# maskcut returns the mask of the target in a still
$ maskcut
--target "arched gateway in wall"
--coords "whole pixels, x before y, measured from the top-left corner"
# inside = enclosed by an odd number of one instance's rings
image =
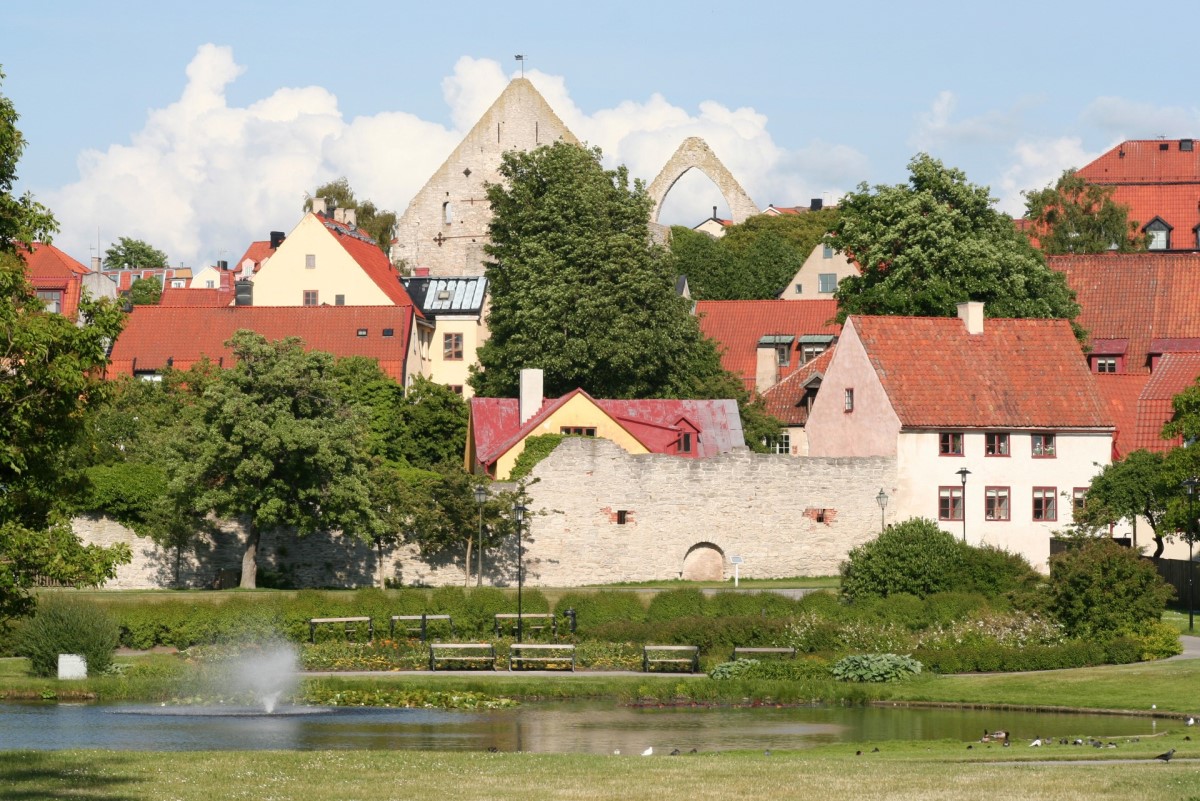
[[[684,559],[681,579],[687,581],[724,581],[724,571],[725,557],[720,548],[710,542],[700,542],[690,547]]]
[[[675,184],[687,171],[694,168],[704,173],[718,188],[729,207],[734,224],[740,223],[751,216],[757,215],[761,212],[744,190],[703,139],[689,136],[679,147],[650,185],[647,193],[655,201],[651,219],[654,224],[658,222],[664,200]]]

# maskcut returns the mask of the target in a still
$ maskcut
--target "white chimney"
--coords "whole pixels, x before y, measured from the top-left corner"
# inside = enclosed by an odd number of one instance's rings
[[[356,209],[351,208],[341,209],[342,215],[341,223],[342,222],[350,228],[357,228],[356,217]]]
[[[520,371],[519,388],[519,405],[520,421],[522,425],[538,412],[543,405],[544,381],[544,374],[542,369],[527,368]]]
[[[315,214],[327,214],[328,210],[327,202],[324,197],[314,197],[312,200],[312,212]]]
[[[984,302],[979,302],[971,301],[957,304],[957,310],[958,316],[964,323],[968,334],[973,335],[982,334],[984,331]]]

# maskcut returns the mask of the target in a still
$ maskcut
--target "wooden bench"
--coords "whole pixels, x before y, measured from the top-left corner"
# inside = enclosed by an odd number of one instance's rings
[[[677,665],[683,664],[689,666],[689,672],[695,673],[699,671],[699,647],[692,645],[643,645],[643,672],[650,672],[652,665],[672,664]]]
[[[734,647],[732,653],[731,660],[736,660],[739,658],[753,658],[763,656],[776,656],[788,658],[795,658],[797,650],[793,647]]]
[[[523,613],[520,617],[523,631],[544,631],[548,624],[553,636],[557,638],[557,623],[555,615],[548,613]],[[518,614],[503,613],[494,615],[495,633],[497,637],[502,636],[502,624],[511,623],[514,633],[516,629]],[[532,619],[538,622],[531,625],[528,621]]]
[[[389,637],[394,638],[397,622],[401,621],[411,624],[419,621],[419,625],[408,625],[403,628],[410,634],[419,633],[420,641],[425,644],[427,637],[428,622],[445,621],[449,626],[451,636],[453,637],[455,633],[452,619],[450,615],[423,615],[393,615],[390,619]]]
[[[344,624],[347,640],[353,639],[360,624],[367,624],[369,637],[368,642],[373,641],[374,635],[372,618],[368,616],[354,616],[347,617],[313,618],[309,620],[310,632],[310,642],[315,643],[315,631],[317,626],[323,624]]]
[[[509,646],[509,671],[525,666],[529,663],[535,663],[543,665],[548,668],[553,665],[568,666],[571,671],[575,671],[575,644],[552,644],[514,643]]]
[[[496,654],[494,645],[490,643],[430,643],[429,666],[430,671],[436,671],[438,662],[456,662],[476,665],[491,670],[495,669]]]

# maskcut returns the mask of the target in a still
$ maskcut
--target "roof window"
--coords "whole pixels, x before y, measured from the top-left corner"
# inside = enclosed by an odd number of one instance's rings
[[[1194,140],[1190,139],[1180,139],[1179,142],[1179,150],[1182,152],[1192,152],[1194,147]]]
[[[368,334],[368,328],[358,328],[357,331],[357,337],[366,337]]]
[[[386,338],[393,337],[394,335],[394,329],[390,328],[383,328],[382,331],[382,336]]]

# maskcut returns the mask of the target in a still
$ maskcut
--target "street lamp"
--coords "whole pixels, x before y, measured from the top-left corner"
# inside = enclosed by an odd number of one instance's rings
[[[971,471],[964,467],[955,472],[960,478],[962,486],[961,508],[962,510],[963,532],[962,539],[966,544],[966,493],[965,489],[967,482],[967,477]]]
[[[881,510],[881,534],[885,533],[885,511],[889,498],[882,488],[881,488],[876,498],[877,503]]]
[[[1189,514],[1186,535],[1189,547],[1187,569],[1188,591],[1189,633],[1194,631],[1193,583],[1195,568],[1193,561],[1193,545],[1196,533],[1194,527],[1196,523],[1195,502],[1197,488],[1200,483],[1200,479],[1193,477],[1182,482],[1189,499]]]
[[[486,502],[488,494],[486,488],[481,484],[474,487],[474,498],[477,504],[479,512],[478,538],[477,559],[477,587],[482,586],[483,550],[483,537],[482,514],[483,504]]]
[[[523,558],[522,535],[523,520],[527,508],[517,503],[513,508],[514,517],[517,525],[518,543],[518,606],[516,639],[518,643],[522,642],[523,623],[522,618]]]

